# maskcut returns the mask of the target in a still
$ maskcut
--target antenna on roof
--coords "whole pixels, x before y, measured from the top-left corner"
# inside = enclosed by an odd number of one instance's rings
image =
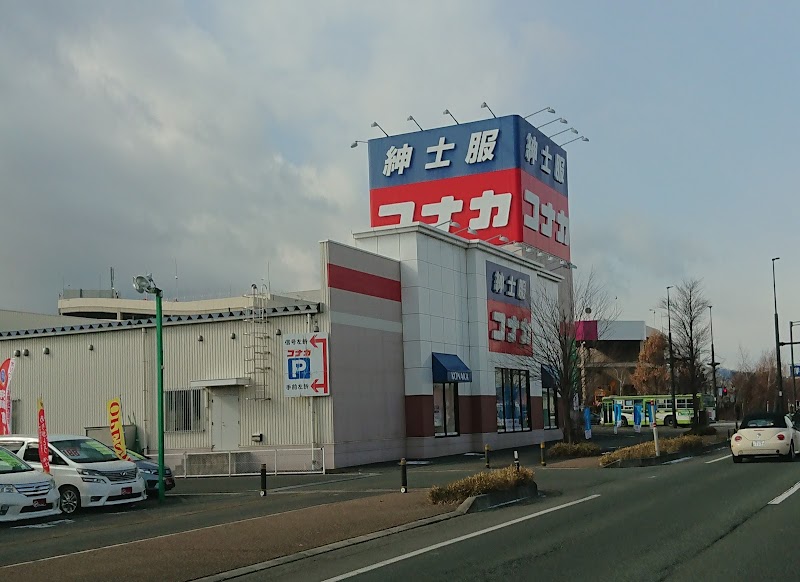
[[[178,269],[177,260],[178,259],[174,258],[175,272],[175,300],[177,303],[178,299]]]

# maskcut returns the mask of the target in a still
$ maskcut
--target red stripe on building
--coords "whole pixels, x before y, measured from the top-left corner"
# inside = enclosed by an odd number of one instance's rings
[[[330,287],[361,294],[401,302],[401,283],[399,281],[328,263],[328,283]]]

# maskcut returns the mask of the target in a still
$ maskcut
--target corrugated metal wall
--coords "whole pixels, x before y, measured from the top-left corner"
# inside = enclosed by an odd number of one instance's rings
[[[84,433],[85,427],[108,426],[106,403],[109,398],[121,397],[124,416],[139,427],[140,445],[157,446],[156,399],[156,336],[154,327],[141,328],[14,338],[0,340],[0,360],[13,356],[14,350],[28,350],[29,356],[17,356],[12,391],[18,425],[13,428],[16,433],[36,433],[36,398],[43,397],[50,433]],[[318,445],[332,443],[332,410],[330,398],[314,398],[315,429],[312,434],[310,398],[286,398],[283,393],[283,370],[280,347],[277,343],[272,351],[270,400],[256,399],[256,392],[250,387],[240,388],[240,447],[309,446],[313,439]],[[246,334],[252,325],[242,320],[220,320],[164,327],[164,391],[189,389],[192,381],[248,377],[245,356]],[[210,389],[202,391],[203,417],[197,431],[165,433],[165,450],[184,450],[207,449],[211,447]],[[307,315],[294,315],[269,319],[285,333],[303,333],[309,329]],[[258,444],[250,440],[253,433],[263,433],[264,439]],[[315,320],[325,332],[328,323],[320,318]]]

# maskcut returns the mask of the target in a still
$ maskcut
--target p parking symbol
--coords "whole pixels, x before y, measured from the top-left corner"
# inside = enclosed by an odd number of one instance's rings
[[[290,380],[305,379],[310,379],[310,358],[288,358],[288,376]]]

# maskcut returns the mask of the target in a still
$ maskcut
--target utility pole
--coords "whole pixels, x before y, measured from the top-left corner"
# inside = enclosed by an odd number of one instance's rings
[[[774,320],[775,330],[776,352],[777,376],[777,385],[778,397],[776,403],[776,412],[782,412],[783,408],[783,390],[781,358],[780,347],[781,349],[781,343],[779,337],[779,325],[777,307],[776,285],[775,278],[775,261],[780,259],[780,257],[774,257],[772,261],[773,287],[774,305]]]
[[[673,422],[677,428],[677,412],[675,388],[674,354],[673,349],[673,345],[671,331],[671,312],[669,290],[674,286],[668,286],[667,289],[668,325],[668,337],[669,349],[670,371],[671,395],[672,414]]]
[[[716,405],[715,414],[716,420],[719,420],[719,398],[717,392],[716,368],[719,364],[715,358],[714,340],[713,331],[713,325],[712,306],[709,305],[710,328],[711,338],[711,361],[712,373],[713,393]]]

